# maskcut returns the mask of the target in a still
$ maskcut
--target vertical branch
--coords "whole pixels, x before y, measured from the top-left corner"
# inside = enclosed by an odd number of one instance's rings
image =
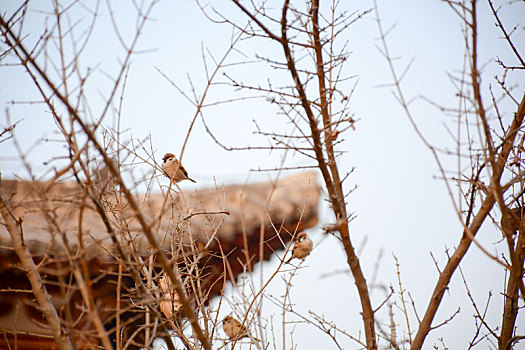
[[[318,124],[310,105],[302,82],[295,66],[295,62],[292,55],[287,37],[287,13],[289,4],[289,0],[285,0],[282,11],[281,26],[281,37],[279,40],[282,46],[286,60],[288,69],[291,75],[298,93],[298,98],[307,116],[312,135],[311,136],[313,143],[313,148],[318,165],[318,167],[321,172],[329,193],[330,201],[333,203],[337,203],[337,198],[334,189],[332,179],[327,167],[323,152],[323,148],[321,138],[321,133],[318,127]]]
[[[518,312],[518,300],[519,288],[522,278],[523,260],[518,257],[514,248],[514,241],[511,234],[504,232],[505,239],[507,243],[511,263],[509,276],[505,298],[503,315],[502,320],[501,333],[498,341],[500,350],[505,349],[509,340],[512,336],[516,319]],[[498,173],[502,173],[506,163],[496,162],[496,157],[492,139],[491,132],[483,104],[480,88],[480,76],[477,63],[478,51],[477,0],[471,0],[471,21],[470,25],[472,49],[471,54],[471,80],[474,96],[474,101],[476,108],[476,112],[482,123],[483,130],[487,149],[489,153],[489,161],[492,167],[493,172]],[[509,220],[511,213],[504,201],[502,189],[500,183],[500,179],[496,177],[491,177],[491,189],[501,211],[503,220]],[[519,253],[519,246],[523,238],[521,234],[518,237],[518,255],[524,256]]]
[[[505,218],[507,210],[503,198],[503,192],[500,182],[510,154],[514,146],[515,140],[522,125],[525,112],[525,95],[519,105],[509,128],[502,138],[499,155],[492,141],[493,137],[483,104],[480,88],[480,73],[477,67],[477,23],[476,0],[471,0],[470,19],[458,13],[470,32],[470,38],[466,36],[470,65],[470,85],[473,90],[474,97],[472,101],[477,115],[480,119],[482,127],[482,150],[488,153],[487,163],[492,171],[490,175],[490,185],[478,211],[471,221],[471,209],[464,224],[462,237],[457,247],[440,274],[431,297],[410,349],[421,349],[425,339],[432,328],[432,322],[440,305],[445,291],[448,287],[453,274],[468,251],[472,242],[476,243],[486,254],[490,256],[475,240],[476,235],[497,202],[501,208]],[[417,134],[433,154],[444,179],[447,178],[440,160],[437,156],[435,148],[427,141],[415,123],[412,117],[400,86],[400,80],[393,65],[393,59],[389,52],[376,5],[377,20],[384,49],[383,53],[386,57],[393,76],[398,98]],[[452,7],[457,6],[466,11],[466,6],[462,3],[446,1]],[[516,260],[514,256],[514,248],[509,249],[512,265],[516,266]],[[451,194],[452,202],[460,219],[462,214],[458,209]],[[478,190],[473,187],[470,208],[473,208],[474,194]],[[476,187],[479,182],[479,172],[473,180]],[[448,182],[446,182],[447,190],[451,193]],[[511,271],[515,271],[514,266]]]
[[[327,189],[331,205],[338,223],[338,229],[340,233],[347,258],[347,262],[355,279],[363,310],[363,319],[368,349],[376,349],[374,314],[370,300],[367,283],[361,268],[360,263],[350,238],[348,223],[348,218],[341,181],[338,171],[331,135],[331,117],[329,111],[330,102],[327,97],[326,78],[322,52],[322,46],[319,27],[319,0],[312,0],[312,29],[314,57],[319,88],[319,98],[321,105],[321,114],[323,119],[324,141],[319,128],[317,119],[311,106],[312,100],[308,98],[304,84],[301,80],[292,51],[288,37],[287,13],[290,6],[290,0],[285,0],[282,8],[280,24],[281,28],[281,33],[280,37],[276,35],[259,20],[237,0],[232,1],[271,39],[280,43],[282,47],[286,62],[286,66],[292,78],[299,102],[306,115],[311,134],[310,138],[313,145],[313,152]],[[328,159],[325,158],[324,149],[326,151]]]
[[[463,235],[455,251],[448,261],[445,267],[439,277],[428,305],[424,316],[420,323],[417,333],[411,346],[411,350],[421,349],[423,343],[431,328],[431,324],[440,305],[443,295],[449,284],[452,276],[461,261],[466,254],[476,234],[496,202],[492,190],[484,200],[478,212],[473,219],[469,226],[465,228]],[[503,142],[502,150],[497,159],[497,166],[492,176],[491,183],[499,183],[502,173],[519,130],[522,127],[525,113],[525,95],[519,106],[507,135]]]
[[[496,166],[496,158],[491,134],[490,127],[487,120],[480,90],[480,76],[477,65],[478,49],[478,40],[477,17],[477,8],[476,6],[477,0],[471,0],[471,22],[469,25],[471,32],[471,38],[472,50],[470,55],[471,57],[471,82],[474,95],[476,111],[482,122],[486,146],[489,153],[489,160],[494,169]]]
[[[325,74],[323,57],[319,29],[319,0],[313,0],[312,7],[312,20],[313,28],[312,32],[314,39],[314,47],[316,58],[316,65],[319,88],[319,93],[325,134],[324,139],[324,144],[328,158],[328,164],[333,182],[325,184],[334,188],[330,192],[334,192],[334,199],[331,204],[339,225],[339,230],[348,261],[358,289],[363,310],[363,319],[368,349],[376,349],[374,318],[374,313],[371,304],[367,283],[361,268],[360,263],[350,238],[348,218],[342,184],[334,154],[334,150],[332,141],[331,120],[328,107],[329,102],[326,96],[327,90],[325,84]]]
[[[523,266],[525,255],[525,217],[520,217],[518,233],[516,245],[516,264],[513,264],[510,275],[508,280],[505,295],[504,309],[502,321],[501,332],[498,341],[498,350],[504,350],[509,349],[515,328],[515,324],[519,309],[518,308],[519,291],[523,276],[524,271]]]

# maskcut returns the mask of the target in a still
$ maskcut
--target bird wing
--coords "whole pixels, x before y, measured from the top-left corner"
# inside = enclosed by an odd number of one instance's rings
[[[187,176],[188,178],[188,173],[184,167],[183,168],[182,164],[180,164],[180,170],[182,171],[186,178]]]

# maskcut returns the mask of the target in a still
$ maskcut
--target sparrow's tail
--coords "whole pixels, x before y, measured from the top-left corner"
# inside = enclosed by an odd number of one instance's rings
[[[196,181],[191,178],[188,177],[186,178],[194,183],[196,183]]]
[[[291,257],[284,263],[289,264],[293,258],[293,256]]]
[[[248,338],[253,341],[261,342],[261,340],[255,337],[250,334],[246,333],[242,333],[244,334],[239,335],[236,337],[231,338],[229,339],[236,340],[240,340],[244,338]]]

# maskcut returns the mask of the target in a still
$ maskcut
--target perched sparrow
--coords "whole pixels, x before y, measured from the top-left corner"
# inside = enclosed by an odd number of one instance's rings
[[[238,340],[244,338],[252,338],[255,340],[259,340],[252,337],[246,327],[241,325],[241,322],[229,315],[222,320],[223,324],[223,329],[228,338],[232,340]]]
[[[176,158],[174,154],[170,153],[166,153],[163,158],[162,168],[165,173],[171,180],[174,184],[186,179],[191,181],[195,183],[196,181],[190,178],[186,170],[185,169]]]
[[[165,274],[159,281],[159,286],[163,294],[159,304],[159,308],[164,315],[169,319],[173,318],[173,314],[178,312],[182,308],[182,304],[176,292],[172,286],[169,277]],[[176,277],[180,279],[180,274]]]
[[[292,255],[286,263],[289,264],[292,259],[296,258],[300,259],[304,261],[307,256],[309,255],[312,250],[313,246],[313,242],[312,241],[305,232],[302,232],[297,235],[297,240],[292,250]]]

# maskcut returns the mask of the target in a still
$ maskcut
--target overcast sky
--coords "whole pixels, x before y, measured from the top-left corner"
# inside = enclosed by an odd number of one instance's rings
[[[347,66],[348,74],[357,76],[349,84],[349,88],[358,83],[350,104],[357,127],[345,133],[339,149],[347,152],[338,160],[342,174],[356,167],[345,188],[359,187],[349,198],[348,208],[357,215],[351,225],[353,240],[360,251],[364,273],[370,283],[380,255],[377,283],[384,287],[396,282],[394,255],[399,259],[405,289],[410,291],[420,317],[424,312],[438,275],[430,254],[431,250],[441,267],[446,263],[445,249],[452,250],[459,241],[462,229],[434,160],[414,131],[387,84],[391,82],[387,63],[378,50],[378,31],[374,13],[370,13],[343,34],[351,54]],[[230,45],[233,30],[227,25],[210,22],[193,1],[161,1],[154,9],[137,46],[142,53],[132,56],[121,114],[121,129],[126,130],[125,137],[139,140],[149,137],[158,162],[166,151],[179,155],[196,110],[170,83],[161,72],[187,92],[190,87],[189,76],[199,96],[207,83],[203,59],[204,50],[209,70],[214,69],[208,51],[219,60]],[[448,74],[457,75],[463,66],[464,44],[460,21],[450,8],[439,1],[404,0],[400,1],[382,0],[377,3],[386,28],[396,25],[388,38],[392,54],[406,64],[415,59],[404,81],[408,98],[425,96],[444,106],[457,107],[456,90]],[[307,314],[309,310],[322,315],[355,336],[362,330],[359,301],[352,277],[345,272],[331,278],[323,275],[346,269],[345,256],[335,237],[324,237],[317,227],[309,232],[317,246],[293,281],[292,298],[296,311]],[[7,125],[7,112],[13,122],[21,120],[16,129],[17,139],[36,175],[45,177],[50,168],[42,163],[66,152],[62,144],[56,142],[55,126],[45,106],[36,104],[10,104],[9,101],[35,101],[39,96],[21,69],[0,66],[0,130]],[[280,165],[284,152],[248,151],[228,152],[220,148],[205,131],[201,119],[197,118],[183,156],[183,164],[197,183],[183,182],[182,188],[189,191],[213,185],[214,181],[226,184],[270,179],[275,173],[250,171],[259,168],[273,168]],[[233,103],[205,108],[203,114],[216,137],[227,146],[267,145],[266,139],[252,134],[256,129],[253,119],[266,130],[290,130],[281,115],[263,99],[247,99]],[[124,55],[107,14],[107,4],[101,4],[102,13],[81,61],[81,71],[96,70],[86,87],[93,115],[97,116],[112,84],[107,74],[113,77]],[[473,310],[466,296],[464,284],[456,273],[434,322],[444,321],[460,306],[462,311],[449,325],[433,331],[425,343],[428,349],[442,337],[451,349],[466,348],[474,331]],[[488,320],[495,329],[501,319],[503,275],[500,267],[473,246],[462,264],[474,296],[479,304],[484,306],[490,290],[494,293],[488,312]],[[454,150],[454,144],[446,128],[455,125],[452,118],[419,98],[412,105],[414,116],[423,133],[435,146]],[[480,64],[486,64],[487,80],[495,74],[494,57],[509,57],[484,3],[480,5]],[[0,143],[0,167],[3,178],[28,178],[12,142]],[[297,325],[293,342],[300,349],[332,348],[330,338],[311,326]],[[279,47],[260,41],[244,41],[228,59],[229,63],[254,60],[257,54],[280,55]],[[112,3],[119,27],[126,41],[132,37],[137,21],[130,2]],[[227,71],[263,83],[270,77],[283,81],[289,77],[248,64]],[[45,22],[39,8],[41,1],[33,10],[25,27],[29,41],[37,40]],[[486,248],[496,255],[506,251],[493,227],[488,226],[478,234]],[[209,93],[209,102],[245,96],[231,89],[216,85]],[[213,1],[214,6],[231,20],[245,21],[244,17],[226,1]],[[516,3],[504,15],[510,26],[525,18],[524,4]],[[274,317],[274,327],[280,328],[279,310],[264,301],[263,317]],[[353,1],[345,4],[350,12],[372,8],[373,2]],[[278,277],[268,288],[268,293],[276,297],[283,295],[283,281]],[[288,154],[286,165],[293,166],[310,164],[303,158]],[[372,288],[373,306],[379,305],[386,292],[380,288]],[[457,159],[444,157],[445,170],[457,172]],[[332,220],[324,201],[321,205],[321,225]],[[3,0],[0,9],[9,13],[20,2]],[[343,336],[338,336],[344,349],[358,348],[356,343]],[[278,263],[276,258],[264,264],[264,275],[270,274]],[[401,313],[397,310],[398,336],[406,329]],[[104,122],[108,127],[117,125],[116,113],[110,113]],[[152,167],[134,164],[147,177]],[[521,37],[515,41],[524,49],[525,37],[521,26]],[[383,327],[388,328],[387,312],[382,312]],[[521,335],[525,331],[524,322],[518,318]],[[411,331],[418,329],[412,316]],[[287,339],[287,349],[293,344]]]

